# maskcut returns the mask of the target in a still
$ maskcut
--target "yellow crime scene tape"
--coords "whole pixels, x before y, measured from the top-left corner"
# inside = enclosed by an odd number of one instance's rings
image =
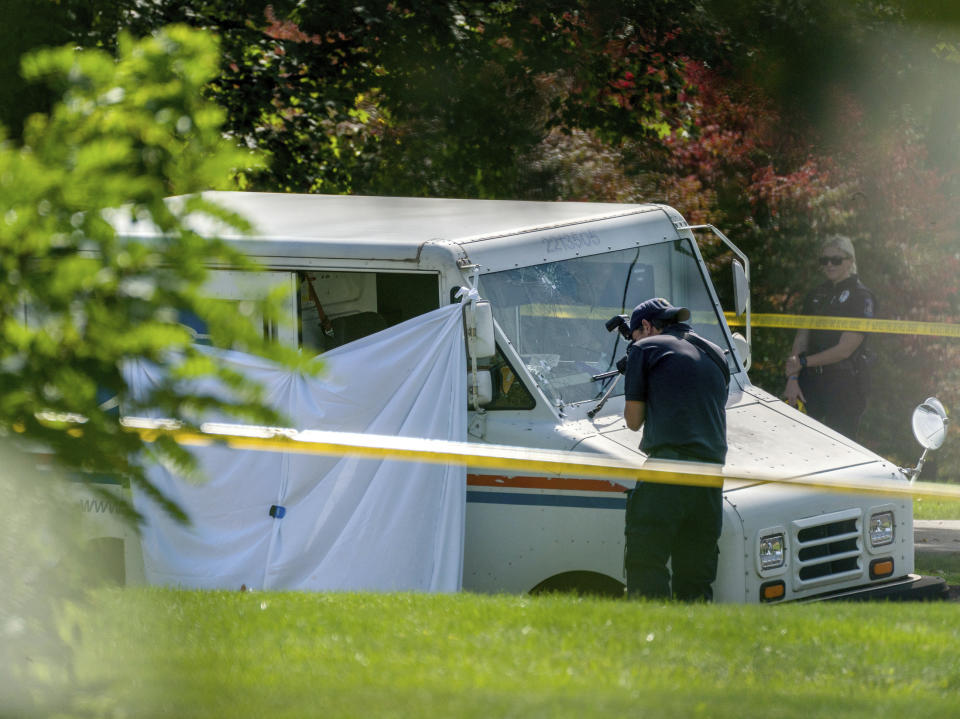
[[[790,329],[812,329],[894,334],[906,334],[941,337],[960,338],[960,323],[931,322],[787,314],[751,313],[751,327],[760,327]],[[587,307],[569,305],[528,304],[519,308],[521,316],[548,317],[560,319],[588,319],[604,321],[619,313],[619,308]],[[745,316],[725,311],[724,316],[729,326],[745,326]],[[716,322],[712,312],[693,312],[693,321],[705,323]]]
[[[960,324],[947,323],[841,317],[785,314],[768,314],[758,313],[751,315],[751,326],[756,327],[832,330],[871,333],[906,334],[943,337],[960,338]],[[731,312],[726,312],[725,317],[730,326],[744,326],[745,316],[738,316]]]
[[[772,484],[847,493],[858,492],[897,497],[923,497],[960,499],[960,486],[922,482],[894,481],[879,483],[840,477],[786,476],[767,471],[739,469],[735,466],[653,459],[635,464],[618,459],[588,453],[379,435],[224,424],[204,424],[200,431],[183,430],[174,423],[140,418],[125,418],[124,425],[150,443],[165,434],[184,446],[224,446],[240,450],[266,451],[431,463],[468,465],[472,468],[487,468],[564,477],[718,487],[725,483]]]

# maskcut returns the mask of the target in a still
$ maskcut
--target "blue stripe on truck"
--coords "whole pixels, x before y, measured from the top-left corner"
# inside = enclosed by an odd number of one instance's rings
[[[599,497],[550,494],[530,494],[499,492],[467,491],[467,503],[508,504],[530,506],[545,506],[578,507],[596,509],[609,509],[624,510],[626,505],[626,497]]]

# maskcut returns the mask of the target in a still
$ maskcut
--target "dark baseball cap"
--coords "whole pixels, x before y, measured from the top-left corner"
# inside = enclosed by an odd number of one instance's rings
[[[631,332],[641,327],[642,320],[652,321],[657,320],[669,320],[673,319],[682,322],[690,318],[690,312],[687,308],[674,306],[664,298],[653,298],[645,301],[637,306],[633,311],[630,321],[630,328]]]

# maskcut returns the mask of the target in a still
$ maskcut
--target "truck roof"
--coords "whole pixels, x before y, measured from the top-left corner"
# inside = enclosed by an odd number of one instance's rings
[[[244,237],[207,219],[194,222],[194,229],[206,236],[216,236],[241,244],[250,255],[294,257],[315,255],[317,242],[326,246],[326,256],[351,257],[380,257],[386,259],[413,259],[425,242],[450,241],[458,243],[657,210],[661,206],[644,204],[453,199],[209,191],[203,197],[245,217],[253,226],[253,233]],[[119,214],[111,219],[121,237],[150,237],[158,234],[150,223],[133,223]],[[181,198],[170,198],[171,203]]]

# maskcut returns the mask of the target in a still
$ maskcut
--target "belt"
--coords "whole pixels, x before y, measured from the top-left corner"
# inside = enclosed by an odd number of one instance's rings
[[[844,370],[852,374],[856,374],[856,369],[850,364],[843,360],[842,362],[824,366],[806,367],[801,371],[814,375],[822,375],[835,373]]]

